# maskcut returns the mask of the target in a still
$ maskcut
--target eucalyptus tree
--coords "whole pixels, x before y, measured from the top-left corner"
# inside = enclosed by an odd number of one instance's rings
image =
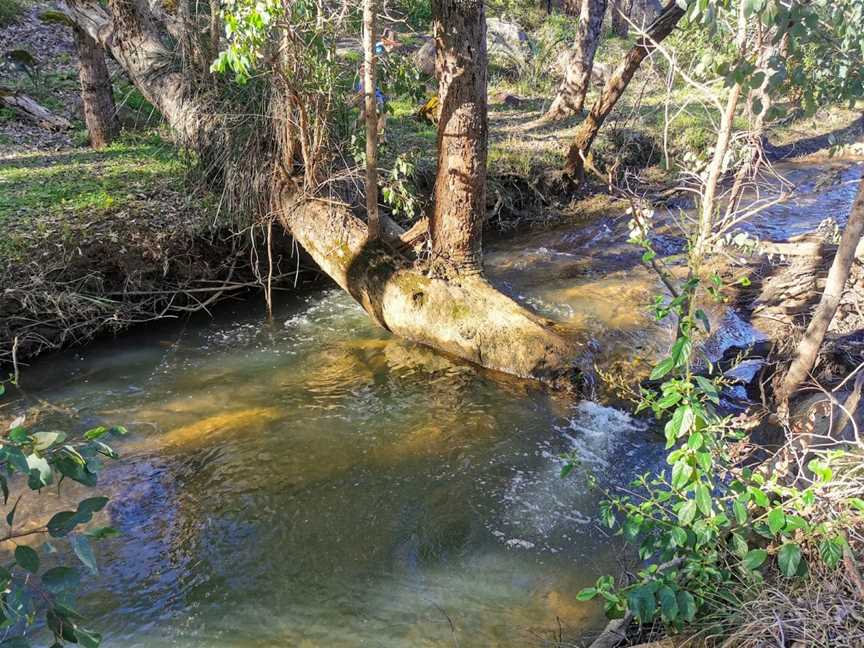
[[[309,0],[226,0],[221,11],[226,34],[206,85],[199,82],[201,70],[191,70],[177,63],[176,43],[195,42],[195,38],[176,39],[177,23],[149,4],[109,0],[106,7],[96,0],[71,0],[63,6],[72,20],[112,53],[144,97],[160,111],[182,145],[195,149],[212,176],[241,187],[235,193],[245,196],[261,186],[266,196],[265,214],[274,214],[326,273],[359,302],[375,322],[395,334],[492,369],[528,378],[569,383],[577,377],[578,345],[485,281],[482,270],[482,223],[485,210],[487,127],[485,13],[483,0],[437,0],[433,4],[441,116],[438,126],[439,153],[434,206],[430,220],[431,254],[419,256],[386,239],[399,234],[399,228],[382,213],[382,241],[372,240],[353,183],[338,182],[345,174],[336,127],[354,76],[338,58],[335,45],[350,25],[340,4]],[[218,97],[241,92],[246,93],[243,108],[224,109]],[[204,28],[194,35],[210,46],[217,39]],[[240,135],[257,138],[255,146],[237,140]],[[250,149],[256,156],[237,159]],[[198,57],[184,56],[187,65]],[[238,83],[230,83],[226,76],[232,74]],[[248,110],[253,101],[262,109]]]

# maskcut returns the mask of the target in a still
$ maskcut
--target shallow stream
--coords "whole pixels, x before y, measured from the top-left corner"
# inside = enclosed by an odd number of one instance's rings
[[[645,424],[608,405],[566,398],[453,361],[382,332],[341,291],[331,290],[285,299],[268,322],[256,301],[224,307],[213,317],[160,326],[44,359],[27,371],[25,384],[40,386],[32,395],[62,409],[49,417],[77,421],[82,429],[105,422],[125,424],[132,433],[118,445],[124,458],[109,467],[99,488],[112,497],[105,518],[123,534],[100,545],[101,572],[82,599],[109,647],[446,646],[549,646],[557,638],[573,641],[604,624],[597,606],[575,602],[576,591],[620,566],[621,545],[594,524],[599,495],[586,487],[585,470],[596,472],[602,484],[623,483],[659,464],[664,451]],[[658,287],[622,245],[625,217],[594,222],[574,232],[546,232],[491,247],[489,272],[500,285],[544,313],[580,327],[602,360],[649,361],[669,340],[669,330],[649,323],[646,309]],[[575,451],[583,465],[566,479],[560,479],[561,453]],[[780,216],[776,214],[760,230],[768,234]]]

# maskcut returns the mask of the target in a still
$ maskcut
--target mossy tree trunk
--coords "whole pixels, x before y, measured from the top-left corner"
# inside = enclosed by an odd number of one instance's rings
[[[105,60],[104,50],[89,34],[79,27],[73,27],[79,61],[79,75],[84,116],[91,147],[98,150],[110,144],[119,131],[119,124],[114,103],[111,82]]]
[[[272,211],[319,266],[366,310],[374,321],[396,335],[496,371],[545,382],[570,385],[578,378],[583,347],[551,322],[532,313],[496,289],[481,275],[482,223],[485,207],[487,131],[485,20],[482,0],[436,0],[435,9],[442,110],[436,204],[430,228],[436,263],[431,267],[390,248],[385,240],[370,240],[366,223],[345,204],[314,197],[315,174],[305,157],[301,176],[295,153],[296,128],[290,119],[274,119],[274,146],[284,162],[274,169],[271,202]],[[160,110],[183,144],[203,151],[219,140],[219,123],[206,103],[185,93],[182,74],[163,63],[170,58],[163,41],[147,21],[135,18],[136,5],[112,0],[109,13],[96,2],[66,5],[75,22],[111,50],[139,90]]]

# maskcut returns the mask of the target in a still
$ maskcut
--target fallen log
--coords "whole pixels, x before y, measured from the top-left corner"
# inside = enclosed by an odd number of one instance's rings
[[[29,96],[0,86],[0,104],[11,109],[21,116],[35,123],[42,128],[50,130],[67,130],[71,128],[71,123],[66,119],[50,112]]]

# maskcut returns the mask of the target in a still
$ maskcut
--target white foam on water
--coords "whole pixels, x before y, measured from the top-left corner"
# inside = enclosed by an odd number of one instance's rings
[[[621,456],[622,444],[632,445],[627,438],[632,434],[645,432],[647,425],[620,410],[590,401],[583,401],[576,406],[572,416],[554,430],[561,436],[538,450],[540,463],[534,471],[515,467],[506,489],[500,496],[503,512],[502,516],[489,522],[487,529],[503,544],[513,551],[535,549],[554,553],[562,549],[562,543],[571,541],[567,536],[567,530],[589,527],[596,522],[592,503],[597,495],[590,491],[582,469],[565,478],[560,477],[564,462],[560,440],[565,440],[563,451],[571,452],[579,459],[580,467],[597,474],[610,472],[616,456]]]

